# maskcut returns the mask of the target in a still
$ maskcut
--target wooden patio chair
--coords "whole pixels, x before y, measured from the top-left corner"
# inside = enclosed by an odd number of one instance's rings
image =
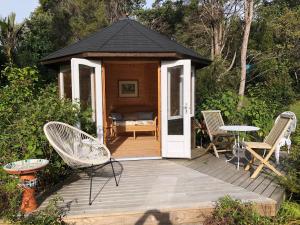
[[[226,132],[226,131],[220,129],[221,126],[224,126],[224,122],[220,110],[207,110],[205,111],[201,111],[207,129],[207,133],[210,139],[210,143],[206,149],[205,152],[207,152],[211,149],[213,149],[214,153],[217,158],[219,158],[219,153],[222,152],[232,151],[232,147],[234,140],[234,135]]]
[[[96,166],[101,168],[106,165],[110,163],[115,181],[117,187],[118,184],[112,161],[110,152],[106,146],[102,144],[99,140],[84,132],[74,127],[64,123],[52,121],[44,125],[44,132],[48,140],[51,145],[56,151],[67,165],[74,169],[85,169],[89,168],[92,170],[90,174],[90,182],[89,205],[93,204],[91,200],[92,186],[92,180]]]
[[[255,160],[259,160],[259,164],[251,176],[251,178],[256,178],[259,173],[260,173],[264,166],[268,167],[271,170],[276,174],[280,176],[282,175],[274,166],[270,164],[269,160],[272,155],[278,146],[279,143],[281,139],[282,138],[289,127],[292,121],[292,117],[288,115],[281,114],[278,120],[274,125],[267,137],[265,138],[263,142],[244,142],[245,147],[251,154],[251,159],[247,165],[246,164],[245,170],[249,170],[252,166],[254,164]],[[269,152],[265,156],[263,156],[259,154],[258,155],[257,150],[265,150]]]

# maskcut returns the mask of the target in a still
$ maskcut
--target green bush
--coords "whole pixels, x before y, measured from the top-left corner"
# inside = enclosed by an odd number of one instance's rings
[[[37,69],[29,67],[23,68],[8,67],[3,70],[2,74],[7,77],[8,82],[6,86],[0,88],[0,132],[0,153],[1,157],[0,166],[9,162],[31,158],[43,158],[51,160],[49,165],[42,171],[38,174],[41,188],[48,187],[57,182],[69,173],[69,169],[48,143],[43,131],[44,124],[49,121],[59,121],[74,124],[81,120],[83,121],[83,130],[86,126],[90,131],[93,126],[90,112],[80,112],[79,107],[68,100],[60,100],[56,86],[56,84],[51,84],[44,88],[39,83]],[[1,205],[1,216],[8,216],[12,217],[15,211],[19,206],[19,202],[17,202],[17,178],[10,177],[1,167],[0,172],[1,184],[0,182],[1,199],[9,199],[9,204],[4,203]],[[14,178],[16,182],[11,182]]]
[[[300,129],[298,128],[296,132],[292,135],[292,148],[290,153],[287,157],[283,159],[282,163],[285,167],[286,175],[283,177],[278,177],[279,182],[287,191],[290,196],[290,199],[297,200],[295,201],[300,201]]]
[[[266,217],[261,216],[256,212],[252,203],[246,203],[242,204],[241,201],[232,199],[228,196],[224,197],[219,200],[215,209],[211,216],[206,218],[203,225],[247,225],[251,225],[270,224],[270,219]]]
[[[255,59],[253,63],[253,68],[249,74],[248,81],[247,94],[248,96],[258,98],[268,103],[268,107],[274,108],[277,114],[288,109],[289,105],[294,101],[295,97],[295,92],[292,85],[293,81],[289,72],[290,65],[287,60],[275,58],[273,54],[261,53],[254,52],[254,55],[259,55]]]
[[[284,201],[276,216],[273,220],[274,222],[274,224],[285,224],[289,225],[300,224],[300,205],[299,203],[286,201],[285,203]]]
[[[286,202],[283,203],[278,213],[275,217],[271,217],[261,216],[255,209],[253,203],[243,203],[239,200],[235,200],[228,196],[225,196],[218,201],[214,211],[211,215],[206,218],[203,224],[206,225],[272,225],[287,224],[285,225],[299,224],[300,220],[300,205],[296,203]]]
[[[58,206],[58,201],[63,200],[59,197],[50,200],[47,206],[43,209],[32,213],[27,215],[21,214],[14,216],[16,217],[10,218],[10,220],[13,224],[20,225],[64,225],[68,224],[63,221],[63,217],[65,216],[65,210],[62,208]]]
[[[17,188],[18,180],[11,176],[7,177],[7,176],[3,177],[3,174],[0,174],[0,182],[4,182],[5,180],[5,183],[0,183],[0,218],[15,218],[18,214],[21,202],[21,189]]]
[[[226,124],[243,124],[252,125],[262,128],[257,134],[261,137],[265,136],[269,131],[273,123],[274,113],[274,109],[268,106],[266,102],[261,100],[257,98],[246,98],[244,106],[240,111],[237,111],[238,95],[230,91],[225,92],[220,92],[213,95],[209,97],[196,108],[196,115],[198,118],[201,117],[201,110],[210,110],[214,109],[217,110],[221,110],[222,115],[224,119]]]

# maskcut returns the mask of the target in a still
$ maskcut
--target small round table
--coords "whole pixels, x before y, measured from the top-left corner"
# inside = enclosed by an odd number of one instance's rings
[[[21,211],[25,213],[29,213],[33,211],[37,208],[37,205],[35,197],[35,189],[37,181],[36,175],[37,171],[38,171],[44,168],[49,162],[48,160],[44,159],[29,159],[27,160],[23,160],[10,163],[6,164],[3,168],[6,172],[10,174],[19,175],[20,177],[21,184],[24,190],[23,193],[22,198]]]
[[[234,133],[236,146],[234,146],[233,151],[234,156],[230,159],[226,161],[230,161],[234,158],[237,157],[238,160],[237,165],[237,170],[239,170],[240,158],[239,153],[242,148],[241,149],[240,136],[240,132],[244,132],[257,131],[261,129],[259,128],[254,126],[240,125],[231,125],[227,126],[221,126],[220,129],[226,131],[232,132]],[[238,149],[237,150],[237,154],[234,153],[234,148]]]

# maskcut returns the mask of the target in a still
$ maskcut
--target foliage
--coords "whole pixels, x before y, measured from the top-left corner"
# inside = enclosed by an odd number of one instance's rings
[[[216,207],[214,212],[212,213],[211,217],[206,218],[205,222],[204,220],[204,225],[226,225],[235,225],[250,224],[254,225],[263,224],[270,224],[268,218],[260,216],[255,210],[253,204],[249,203],[245,203],[243,204],[238,200],[234,200],[228,196],[225,197],[220,199],[219,200]]]
[[[197,116],[201,118],[201,110],[209,109],[213,109],[220,110],[223,116],[226,123],[233,124],[245,124],[252,125],[262,128],[258,133],[259,136],[262,137],[266,135],[270,129],[272,125],[274,114],[274,110],[268,106],[266,102],[256,98],[248,98],[245,100],[245,104],[243,108],[238,112],[236,109],[238,102],[238,95],[230,91],[225,92],[219,92],[214,95],[207,97],[203,103],[197,107],[196,112]]]
[[[44,56],[55,50],[56,46],[55,42],[53,40],[52,26],[53,20],[53,15],[47,11],[42,13],[38,10],[31,15],[29,20],[26,21],[24,28],[23,33],[20,39],[20,42],[18,50],[17,61],[21,66],[32,66],[37,65],[40,59]]]
[[[20,205],[21,203],[21,189],[15,187],[17,187],[18,180],[14,178],[16,177],[11,176],[7,176],[0,172],[0,218],[11,218],[13,219],[18,214]],[[4,179],[5,181],[7,183],[4,183]]]
[[[0,163],[3,165],[13,161],[31,158],[45,158],[50,160],[50,164],[39,174],[39,180],[42,188],[49,186],[68,174],[69,171],[59,156],[53,151],[45,137],[43,131],[43,125],[48,121],[54,120],[74,124],[81,119],[84,121],[83,125],[90,129],[92,128],[91,113],[80,112],[78,106],[73,104],[68,100],[59,100],[56,85],[49,85],[45,88],[38,87],[38,79],[39,75],[36,68],[27,67],[23,68],[7,67],[2,71],[8,79],[8,84],[0,89],[0,117],[3,118],[0,122],[0,151],[1,159]],[[12,177],[3,171],[1,166],[0,171],[1,182],[0,187],[0,194],[2,199],[9,199],[9,203],[3,201],[1,208],[1,216],[6,215],[16,215],[16,205],[19,198],[16,178]],[[44,215],[40,214],[37,217]]]
[[[183,8],[184,10],[183,1],[174,1],[168,0],[166,1],[157,1],[153,4],[153,8],[145,10],[140,9],[142,10],[137,11],[137,15],[140,21],[150,28],[166,35],[170,37],[174,37],[174,35],[178,29],[179,24],[183,22],[182,21],[184,16]]]
[[[229,65],[225,61],[221,60],[216,60],[208,66],[202,69],[197,72],[196,87],[196,102],[201,105],[203,101],[212,95],[216,94],[218,92],[223,92],[230,91],[235,92],[238,87],[238,83],[239,75],[236,70],[229,72],[226,71],[226,67]]]
[[[299,52],[300,48],[300,41],[299,43],[300,35],[300,3],[277,0],[269,4],[263,4],[257,9],[258,17],[253,28],[252,36],[250,44],[250,48],[270,58],[270,55],[273,59],[272,65],[275,57],[278,62],[277,64],[284,64],[284,70],[288,72],[290,76],[284,76],[287,78],[292,78],[294,86],[299,92],[298,78],[300,70],[299,69],[300,56]]]
[[[63,225],[68,224],[63,221],[63,217],[65,216],[65,211],[61,208],[58,205],[58,201],[62,200],[61,198],[57,197],[55,198],[50,200],[48,204],[45,208],[38,211],[32,213],[28,215],[24,215],[23,213],[19,214],[15,213],[14,215],[5,215],[5,219],[7,219],[14,224],[19,225]],[[19,205],[15,205],[18,206],[19,208]]]
[[[21,33],[23,26],[23,24],[18,25],[15,20],[16,18],[16,14],[12,12],[9,16],[3,19],[0,18],[0,45],[2,45],[5,54],[9,63],[13,63],[13,55],[17,46],[17,43]]]
[[[214,211],[213,211],[212,215],[206,218],[203,224],[206,225],[240,225],[245,224],[258,225],[262,225],[293,224],[298,224],[300,217],[300,205],[296,203],[284,202],[281,207],[277,215],[273,218],[262,216],[257,212],[253,203],[243,203],[239,200],[235,200],[228,196],[219,199],[219,200]]]
[[[139,9],[145,4],[145,0],[104,0],[104,2],[106,10],[106,15],[109,22],[111,23],[115,22],[120,19],[127,15],[132,15],[135,11]]]
[[[285,167],[286,175],[283,177],[278,177],[278,179],[280,183],[287,191],[289,195],[289,199],[294,199],[292,200],[300,201],[300,131],[299,124],[298,126],[295,133],[292,133],[292,144],[291,151],[287,158],[284,158],[283,162],[282,162]],[[290,106],[290,110],[294,112],[299,120],[300,116],[300,103],[299,101]]]
[[[265,54],[252,51],[251,55],[249,55],[253,57],[253,65],[250,70],[248,76],[248,96],[255,97],[268,102],[269,106],[275,109],[277,113],[279,113],[286,109],[292,103],[295,98],[295,92],[292,86],[293,81],[289,74],[289,69],[287,60],[279,60],[279,58],[273,54]],[[273,100],[276,99],[276,101]]]
[[[300,224],[300,204],[295,202],[292,202],[286,201],[284,202],[283,202],[274,220],[276,223],[274,224],[288,224],[286,225]]]

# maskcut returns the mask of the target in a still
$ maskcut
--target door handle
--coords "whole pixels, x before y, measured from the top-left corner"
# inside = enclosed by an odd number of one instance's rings
[[[189,108],[186,103],[184,107],[185,114],[187,114],[189,109]]]

